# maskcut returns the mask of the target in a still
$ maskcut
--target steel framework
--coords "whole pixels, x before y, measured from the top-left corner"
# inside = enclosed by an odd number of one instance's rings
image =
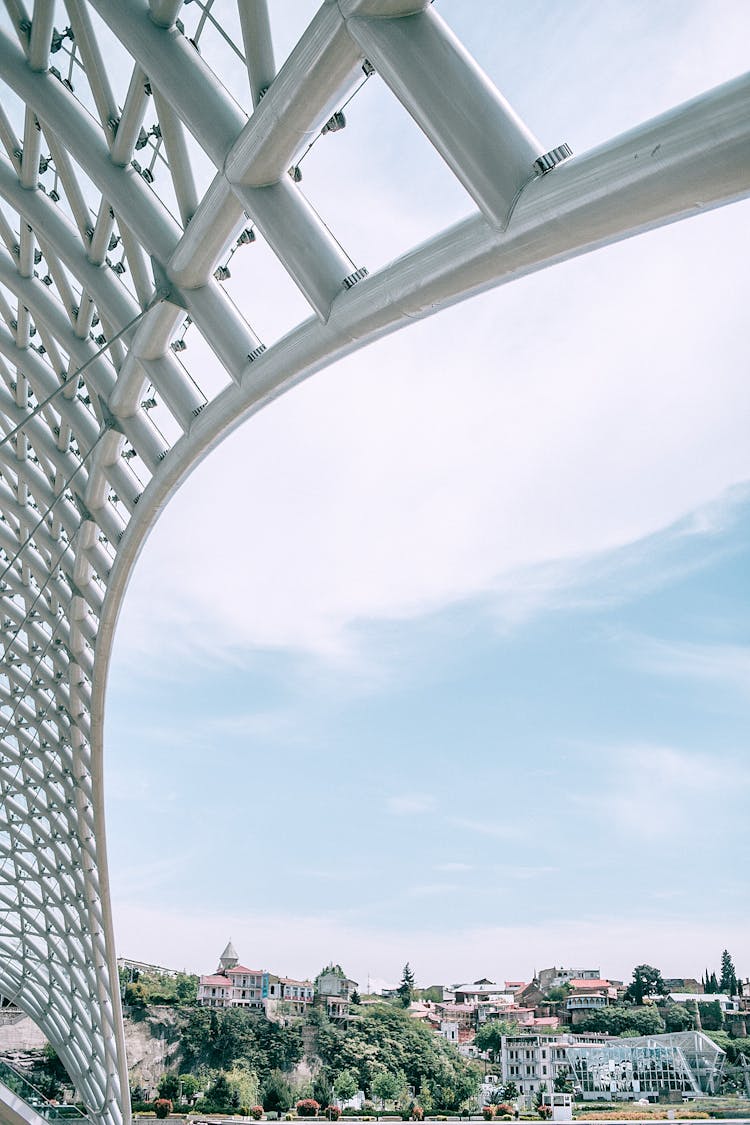
[[[276,71],[267,0],[179,0],[63,0],[6,0],[0,36],[0,429],[0,722],[0,989],[34,1019],[60,1054],[93,1120],[119,1125],[130,1113],[108,885],[102,801],[102,723],[108,663],[118,612],[134,562],[159,512],[196,463],[240,422],[306,377],[367,342],[468,296],[597,247],[750,193],[750,76],[735,80],[580,157],[538,142],[426,0],[325,0],[283,66]],[[299,189],[298,160],[316,136],[343,127],[342,104],[370,76],[383,83],[422,130],[476,205],[476,213],[371,275],[348,255]],[[264,240],[311,307],[308,318],[267,348],[224,291],[228,254],[257,238]],[[203,337],[229,379],[219,393],[207,394],[183,361],[186,326]],[[211,35],[240,62],[246,89],[242,107],[208,64]]]

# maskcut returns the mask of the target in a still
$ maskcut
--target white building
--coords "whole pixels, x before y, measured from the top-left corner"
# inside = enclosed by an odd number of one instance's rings
[[[608,1037],[601,1035],[576,1036],[571,1034],[549,1035],[520,1034],[512,1036],[503,1036],[501,1042],[501,1076],[503,1084],[514,1082],[521,1096],[532,1095],[540,1091],[553,1092],[555,1079],[559,1074],[571,1071],[566,1049],[571,1045],[590,1045],[601,1044]]]
[[[551,988],[559,988],[576,980],[595,980],[601,977],[600,969],[552,967],[540,971],[537,977],[541,991],[546,994]]]
[[[314,999],[315,992],[313,983],[309,980],[302,981],[291,978],[269,975],[268,986],[268,1008],[280,1006],[282,1010],[298,1015],[303,1015]]]
[[[700,1004],[704,1004],[714,1002],[718,1002],[723,1012],[739,1011],[739,1004],[736,998],[730,997],[725,994],[715,993],[682,993],[676,992],[669,994],[669,999],[677,1003],[684,1004],[696,1002]]]
[[[239,964],[237,954],[230,940],[219,960],[219,965],[215,973],[200,977],[197,999],[199,1005],[215,1008],[239,1007],[264,1009],[268,998],[269,973],[265,970],[255,970]]]

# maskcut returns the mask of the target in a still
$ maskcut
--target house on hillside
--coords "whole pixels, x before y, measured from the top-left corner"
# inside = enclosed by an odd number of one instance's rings
[[[331,963],[317,977],[315,983],[315,989],[321,1003],[325,1005],[328,1016],[333,1019],[345,1019],[349,1014],[351,1000],[358,987],[358,983],[348,978],[342,969],[340,965]]]
[[[574,1025],[588,1017],[592,1011],[605,1007],[617,1000],[617,988],[608,980],[591,978],[581,979],[574,978],[569,982],[570,992],[565,1002],[566,1012]]]
[[[274,1010],[292,1015],[304,1015],[308,1008],[314,999],[315,991],[313,983],[309,980],[300,981],[293,978],[281,977],[269,973],[267,1011],[269,1015]]]
[[[219,960],[219,965],[214,973],[200,977],[197,999],[199,1005],[214,1008],[240,1007],[264,1010],[268,996],[269,974],[267,970],[251,969],[240,964],[236,951],[230,940]]]

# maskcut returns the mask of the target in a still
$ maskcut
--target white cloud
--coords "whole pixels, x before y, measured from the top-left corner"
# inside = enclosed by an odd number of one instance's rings
[[[522,618],[570,583],[581,562],[643,539],[683,518],[750,475],[750,451],[743,426],[750,406],[746,366],[746,262],[750,254],[747,201],[585,256],[456,307],[365,349],[282,397],[215,450],[168,506],[141,557],[121,618],[119,653],[158,651],[161,675],[174,648],[182,657],[226,658],[245,646],[294,648],[341,659],[350,655],[358,623],[414,617],[475,596],[498,602],[504,619]],[[377,83],[369,83],[351,107],[351,127],[313,151],[304,186],[345,241],[370,268],[468,209],[468,199],[404,113]],[[566,87],[565,113],[586,146],[735,72],[748,18],[746,5],[727,4],[719,28],[698,4],[684,11],[678,29],[640,9],[625,22],[598,15],[594,32],[572,12],[570,30],[586,68],[612,53],[593,49],[590,40],[629,36],[638,44],[640,67],[619,65],[616,82],[590,71]],[[485,30],[498,25],[492,4],[480,20],[453,4],[449,13],[504,84],[509,71],[557,143],[561,99],[517,69],[506,38]],[[259,246],[233,260],[233,296],[253,320],[257,302],[270,313],[290,300]],[[366,166],[368,173],[351,192],[349,168]],[[521,17],[510,21],[518,37],[531,33]],[[555,82],[555,56],[538,72]],[[676,35],[692,65],[670,48]],[[213,362],[197,347],[201,372]],[[618,58],[633,57],[618,40]]]
[[[633,649],[634,658],[644,669],[663,675],[709,682],[740,690],[744,693],[750,692],[750,647],[743,645],[669,642],[651,638],[641,637],[635,639]]]
[[[432,811],[436,805],[436,800],[434,796],[427,794],[412,794],[408,795],[395,795],[386,799],[386,806],[389,812],[398,815],[417,815]]]
[[[296,647],[334,656],[348,651],[358,621],[410,618],[474,596],[497,597],[504,613],[528,614],[591,556],[620,548],[669,526],[750,474],[750,453],[741,424],[750,409],[750,390],[739,358],[741,310],[731,282],[717,283],[705,259],[709,239],[744,241],[723,212],[691,224],[692,240],[678,227],[649,236],[661,245],[637,254],[632,243],[610,249],[587,273],[578,261],[480,301],[376,345],[298,389],[262,413],[210,457],[168,507],[143,554],[123,612],[120,645],[169,652],[170,640],[185,654],[228,652],[243,645]],[[678,261],[702,245],[706,283],[678,277]],[[539,317],[558,342],[559,358],[552,367],[533,341]],[[642,271],[660,275],[660,289],[671,293],[668,313],[643,286]],[[513,333],[497,335],[499,316],[520,321]],[[602,304],[599,292],[614,286],[618,300]],[[718,314],[708,279],[727,304]],[[713,342],[695,343],[693,329]],[[724,330],[724,345],[712,340]]]
[[[590,817],[636,841],[679,841],[681,833],[690,832],[694,839],[702,832],[714,833],[722,818],[722,809],[742,791],[750,788],[750,767],[726,755],[718,756],[658,745],[600,747],[596,757],[611,762],[610,769],[603,772],[600,786],[591,793],[571,799]]]
[[[522,839],[524,834],[528,834],[528,828],[518,824],[501,820],[493,821],[481,820],[473,818],[452,816],[447,819],[447,823],[456,828],[481,835],[503,839]]]

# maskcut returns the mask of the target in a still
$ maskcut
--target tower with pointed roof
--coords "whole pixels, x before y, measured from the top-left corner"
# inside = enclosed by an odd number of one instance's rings
[[[223,973],[230,969],[235,967],[238,963],[238,955],[230,939],[219,960],[219,965],[218,972]]]

